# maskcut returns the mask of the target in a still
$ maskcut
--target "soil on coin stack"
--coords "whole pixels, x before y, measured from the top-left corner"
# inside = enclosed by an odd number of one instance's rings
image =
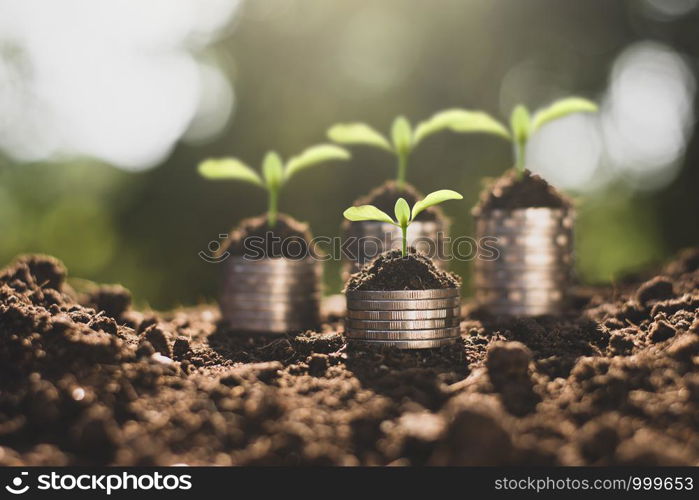
[[[480,195],[480,199],[473,211],[474,216],[486,211],[497,209],[508,210],[537,207],[558,208],[568,208],[573,204],[570,200],[539,176],[526,169],[520,178],[517,170],[511,169],[502,176],[494,180],[492,184],[486,187]]]
[[[369,263],[359,272],[351,275],[345,290],[353,291],[424,290],[454,288],[459,288],[462,280],[455,274],[436,268],[433,262],[426,256],[417,252],[414,248],[410,247],[407,256],[403,256],[401,250],[392,250],[385,252]]]
[[[219,322],[214,307],[203,307],[160,314],[130,310],[128,292],[111,286],[77,294],[65,282],[65,268],[51,257],[25,257],[0,273],[0,465],[119,464],[266,464],[522,465],[699,464],[699,250],[681,256],[648,281],[578,294],[576,312],[563,318],[511,319],[470,317],[462,323],[461,340],[456,345],[428,351],[408,352],[362,348],[348,350],[337,323],[326,323],[321,330],[274,340],[232,336]]]
[[[265,257],[276,258],[282,257],[291,258],[299,258],[299,256],[307,256],[311,250],[309,243],[312,239],[312,235],[307,224],[300,222],[285,214],[278,214],[276,223],[270,227],[267,215],[245,219],[230,233],[226,245],[222,248],[221,252],[229,251],[231,255],[259,258],[258,252],[263,251]]]

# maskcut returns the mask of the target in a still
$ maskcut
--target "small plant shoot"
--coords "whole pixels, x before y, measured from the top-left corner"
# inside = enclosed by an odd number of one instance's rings
[[[427,208],[441,203],[448,200],[459,199],[463,199],[462,195],[452,190],[438,190],[427,195],[424,199],[417,201],[411,209],[407,201],[403,198],[399,198],[396,203],[394,210],[395,220],[383,211],[372,205],[365,205],[347,208],[343,214],[345,218],[351,221],[375,221],[388,223],[400,228],[402,235],[402,255],[407,256],[407,230],[410,224],[414,221],[418,214]]]
[[[586,99],[578,97],[569,97],[556,101],[547,107],[538,110],[532,117],[525,105],[517,105],[513,110],[510,116],[510,129],[484,114],[479,112],[479,120],[485,120],[489,127],[468,127],[466,115],[462,115],[464,120],[460,127],[449,127],[455,132],[483,132],[499,136],[512,141],[515,159],[515,167],[519,175],[524,175],[526,146],[530,137],[544,125],[552,121],[574,113],[583,112],[594,112],[598,109],[596,104]],[[451,110],[450,113],[472,113],[466,110]]]
[[[280,156],[274,151],[267,152],[262,163],[262,176],[246,164],[235,158],[206,159],[198,165],[198,172],[205,178],[212,180],[235,180],[252,184],[266,190],[268,195],[268,221],[270,228],[276,224],[278,212],[278,200],[281,189],[289,180],[293,176],[300,171],[325,162],[337,160],[346,160],[350,158],[349,152],[342,148],[331,144],[320,144],[308,148],[298,155],[291,158],[284,164]]]
[[[409,155],[425,138],[440,131],[449,129],[456,132],[483,132],[499,134],[508,139],[510,134],[503,126],[486,114],[481,112],[454,109],[441,112],[420,123],[413,129],[406,117],[400,116],[393,121],[391,129],[391,141],[386,137],[367,124],[356,122],[333,125],[327,132],[328,137],[336,143],[350,145],[365,145],[384,150],[396,156],[397,160],[397,175],[396,179],[399,189],[403,189],[406,179]]]

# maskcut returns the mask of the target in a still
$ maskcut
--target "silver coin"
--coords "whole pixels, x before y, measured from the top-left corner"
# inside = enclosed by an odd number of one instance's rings
[[[352,319],[382,321],[387,320],[403,321],[412,320],[425,320],[445,318],[458,318],[460,314],[460,307],[446,308],[429,310],[385,311],[347,310],[347,318]]]
[[[282,257],[278,258],[269,258],[255,259],[243,256],[231,256],[229,262],[235,265],[260,267],[287,268],[297,267],[298,268],[311,268],[316,266],[320,261],[311,257],[307,257],[298,259]]]
[[[499,236],[497,240],[489,243],[489,247],[497,249],[499,254],[529,254],[533,253],[540,254],[553,255],[570,254],[573,249],[572,244],[558,244],[555,240],[551,239],[545,242],[534,243],[530,244],[531,240],[525,241],[522,244],[523,239],[518,237],[516,238]],[[555,237],[559,238],[560,235]]]
[[[445,338],[452,338],[460,336],[460,327],[455,327],[432,329],[396,330],[365,330],[347,329],[345,333],[348,338],[370,340],[429,340]]]
[[[460,303],[460,297],[452,297],[454,298],[440,299],[408,300],[347,300],[347,308],[353,310],[424,310],[457,307]]]
[[[302,269],[292,270],[276,270],[267,268],[243,269],[232,267],[229,270],[228,275],[238,277],[247,277],[248,279],[265,278],[277,277],[285,279],[322,279],[322,272]]]
[[[288,263],[287,261],[283,261],[276,263],[271,260],[240,262],[230,262],[227,268],[230,273],[245,275],[277,275],[296,276],[305,274],[312,275],[320,275],[322,271],[321,263],[314,261],[310,263],[306,262],[302,264],[293,265]]]
[[[257,320],[291,321],[304,320],[307,318],[314,319],[318,317],[318,311],[313,308],[302,310],[295,309],[291,310],[253,310],[247,309],[225,308],[225,317],[234,317],[242,319]]]
[[[346,292],[347,300],[410,300],[433,299],[437,299],[453,297],[458,297],[461,291],[457,288],[448,288],[446,289],[414,290],[380,291],[350,291]]]
[[[404,330],[427,329],[435,329],[453,327],[460,325],[460,317],[425,320],[384,321],[377,321],[354,319],[348,318],[346,322],[348,328],[354,330]]]
[[[457,340],[457,338],[447,338],[443,339],[424,340],[400,341],[390,340],[386,341],[351,339],[348,340],[354,345],[361,345],[381,348],[382,347],[395,347],[401,349],[420,349],[437,348],[448,345],[454,344]]]
[[[554,219],[562,219],[571,216],[571,210],[564,208],[536,207],[529,207],[518,209],[495,209],[484,211],[476,216],[480,218],[499,219],[515,219],[521,221],[542,221]]]
[[[502,268],[502,266],[522,266],[519,268],[526,269],[556,268],[555,267],[563,268],[571,265],[572,261],[572,255],[568,254],[552,255],[541,255],[533,254],[501,254],[497,260],[489,261],[477,260],[475,265],[485,268],[489,267],[494,268]]]
[[[228,321],[229,328],[242,331],[276,333],[284,333],[296,331],[303,331],[316,328],[317,324],[312,322],[306,324],[290,322],[268,322],[262,321],[258,322],[252,321],[239,321],[234,319]]]
[[[486,261],[474,261],[474,273],[481,273],[485,276],[492,275],[500,275],[505,274],[512,275],[533,274],[533,275],[546,273],[552,275],[559,273],[568,273],[572,272],[571,264],[559,263],[552,265],[536,265],[521,263],[514,263]]]
[[[505,301],[510,302],[538,304],[559,301],[563,300],[564,294],[563,289],[511,289],[489,288],[479,288],[476,292],[475,296],[480,299],[481,298],[488,300],[489,302],[498,301]]]
[[[240,309],[244,310],[267,311],[281,312],[294,311],[305,312],[319,309],[319,303],[316,301],[312,301],[296,304],[273,302],[248,301],[237,298],[233,299],[226,299],[224,298],[221,305],[222,309],[233,310]]]
[[[479,273],[473,277],[473,284],[481,288],[519,289],[559,289],[570,282],[570,278],[563,276],[557,278],[544,275],[537,279],[533,275],[523,276],[520,278],[508,280],[509,279],[493,276],[488,276],[487,274]]]
[[[231,284],[270,286],[284,285],[293,286],[307,286],[316,284],[319,280],[319,276],[314,273],[299,273],[295,274],[273,273],[267,273],[263,274],[257,273],[229,273],[225,275],[225,282]]]
[[[311,301],[318,301],[322,298],[320,293],[299,294],[283,293],[278,294],[262,293],[255,293],[251,290],[247,291],[234,291],[228,294],[224,294],[224,297],[231,300],[238,300],[262,303],[298,304],[302,304]]]
[[[482,308],[494,315],[517,316],[524,316],[528,317],[548,315],[559,315],[564,309],[565,304],[559,303],[534,306],[535,305],[529,305],[523,306],[512,304],[495,304],[490,303],[482,305]]]
[[[497,233],[519,233],[523,234],[530,233],[544,234],[556,231],[566,231],[570,230],[565,218],[529,221],[520,219],[500,219],[478,218],[475,222],[475,226],[477,230],[484,229]]]
[[[222,293],[225,295],[229,295],[257,297],[268,297],[272,300],[290,301],[287,298],[293,298],[292,301],[297,301],[294,299],[300,299],[304,297],[320,297],[323,295],[318,287],[302,288],[276,287],[278,288],[251,287],[245,288],[226,285]]]

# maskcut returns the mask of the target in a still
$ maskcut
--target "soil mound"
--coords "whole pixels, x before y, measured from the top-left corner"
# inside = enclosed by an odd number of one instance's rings
[[[245,219],[229,235],[228,244],[223,247],[221,252],[228,251],[231,255],[255,258],[267,257],[272,258],[303,258],[310,255],[310,249],[309,244],[312,239],[312,235],[307,224],[298,221],[284,214],[278,214],[276,224],[270,226],[266,215]]]
[[[405,258],[400,250],[392,250],[385,252],[368,264],[359,272],[352,275],[347,283],[347,290],[376,290],[380,291],[391,290],[421,290],[455,288],[459,288],[462,280],[456,275],[436,268],[433,262],[427,257],[419,253],[412,246]]]
[[[532,173],[526,169],[520,179],[518,172],[513,169],[504,174],[482,192],[479,203],[474,209],[474,214],[478,214],[488,210],[499,209],[510,210],[534,207],[561,208],[567,208],[571,206],[571,201],[538,175]]]

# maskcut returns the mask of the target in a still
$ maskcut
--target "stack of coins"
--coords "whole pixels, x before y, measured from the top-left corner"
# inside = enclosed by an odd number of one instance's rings
[[[357,272],[366,264],[385,251],[392,249],[400,249],[402,244],[402,234],[400,228],[388,223],[373,221],[363,221],[349,223],[349,228],[344,234],[345,241],[351,241],[347,246],[347,251],[343,256],[345,261],[343,278],[347,279],[350,274]],[[447,225],[441,221],[417,221],[410,224],[407,235],[407,245],[414,247],[419,251],[429,256],[439,268],[446,269],[449,256],[448,247],[445,243]],[[348,253],[353,255],[354,259],[350,259]]]
[[[496,249],[496,256],[489,260],[480,255],[475,264],[474,282],[476,299],[487,311],[496,314],[531,316],[560,313],[565,308],[567,291],[571,283],[573,260],[573,228],[574,216],[571,210],[546,208],[542,207],[512,210],[490,210],[476,215],[476,233],[480,242],[485,237],[492,237],[496,239],[490,246]]]
[[[454,343],[460,335],[460,293],[458,288],[443,289],[391,291],[346,291],[347,304],[346,335],[349,342],[379,346],[391,346],[403,349],[415,349],[434,348]]]
[[[232,329],[245,331],[271,333],[282,333],[316,328],[319,323],[319,314],[321,294],[322,268],[319,262],[311,258],[297,260],[286,258],[272,258],[257,260],[249,260],[244,257],[232,256],[226,262],[226,272],[220,304],[222,315]]]

